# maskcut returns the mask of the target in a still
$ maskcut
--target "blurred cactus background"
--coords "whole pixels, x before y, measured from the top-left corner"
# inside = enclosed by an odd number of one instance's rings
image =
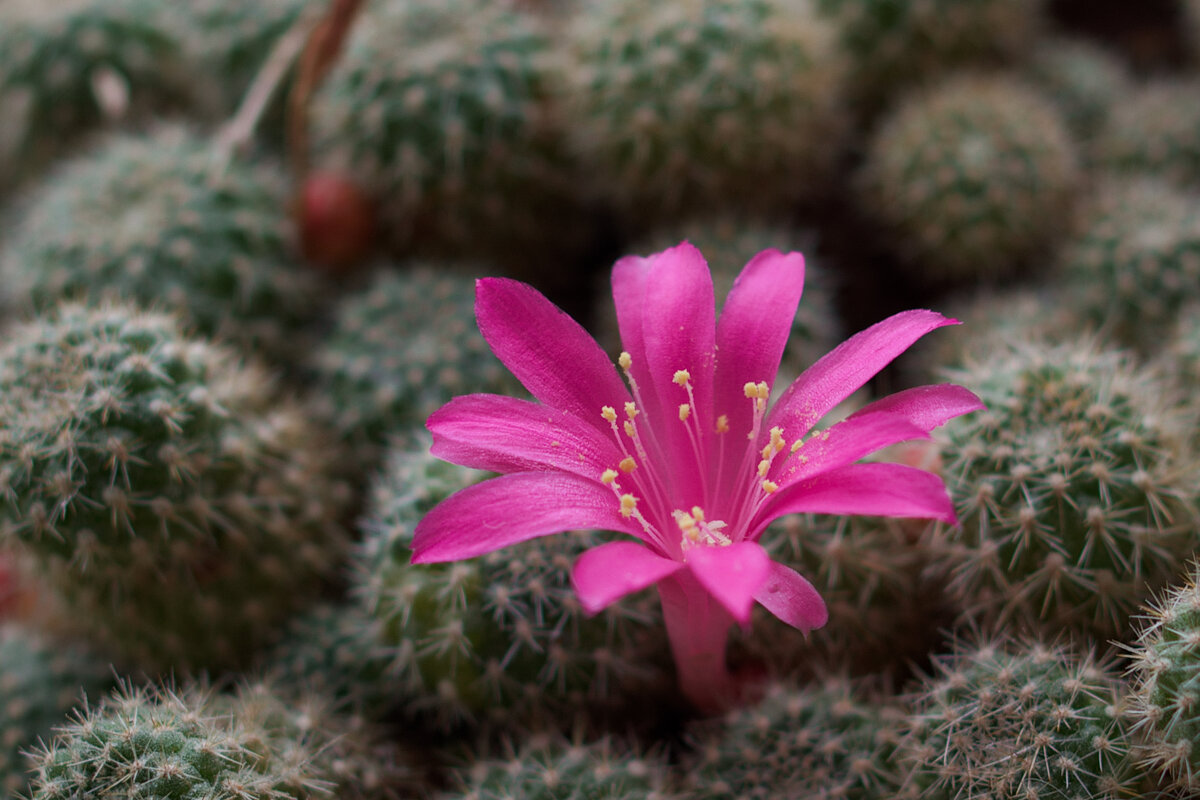
[[[0,793],[9,798],[420,799],[826,798],[1184,798],[1200,796],[1200,84],[1199,0],[0,0]],[[759,615],[731,641],[729,660],[750,691],[728,717],[700,719],[677,693],[657,597],[643,591],[589,618],[569,586],[573,558],[613,534],[593,530],[531,541],[469,562],[411,565],[413,527],[440,499],[487,476],[433,459],[423,420],[452,397],[479,391],[525,396],[474,326],[474,279],[499,274],[530,282],[618,350],[607,270],[620,255],[655,253],[686,238],[709,258],[720,303],[744,262],[769,246],[805,253],[807,282],[780,376],[790,380],[846,336],[902,308],[931,307],[964,321],[914,348],[848,405],[923,382],[960,382],[989,406],[882,457],[941,472],[961,524],[795,514],[774,524],[763,544],[813,582],[830,607],[829,625],[805,637]]]

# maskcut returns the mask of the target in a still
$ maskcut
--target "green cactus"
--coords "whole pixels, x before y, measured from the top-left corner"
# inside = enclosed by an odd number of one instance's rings
[[[344,52],[315,97],[312,118],[315,151],[322,166],[344,172],[379,199],[381,226],[398,250],[498,258],[521,265],[585,236],[587,225],[576,211],[573,172],[565,157],[560,121],[549,105],[554,72],[550,33],[537,17],[500,3],[466,0],[429,3],[418,0],[395,0],[367,6],[357,21]]]
[[[1114,115],[1124,114],[1124,105],[1132,88],[1132,77],[1127,67],[1116,54],[1100,45],[1087,40],[1055,37],[1047,40],[1036,48],[1024,70],[1029,79],[1058,107],[1067,125],[1080,141],[1091,142]]]
[[[1197,662],[1195,643],[1200,634],[1200,564],[1192,562],[1185,583],[1174,586],[1148,608],[1136,643],[1127,654],[1131,661],[1129,671],[1134,683],[1130,696],[1129,718],[1139,736],[1138,756],[1142,766],[1157,774],[1164,775],[1168,784],[1186,795],[1193,795],[1200,787],[1200,754],[1194,746],[1200,733],[1200,715],[1197,711],[1200,695],[1196,678],[1200,668]]]
[[[5,115],[0,130],[0,188],[34,174],[83,134],[141,111],[187,104],[183,66],[178,56],[179,43],[163,32],[158,22],[163,8],[153,0],[58,0],[49,4],[32,0],[6,0],[0,6],[0,103]]]
[[[345,536],[339,522],[348,502],[348,489],[331,476],[337,452],[297,405],[281,398],[265,372],[224,347],[184,335],[174,317],[117,305],[95,309],[69,304],[12,330],[0,350],[0,540],[18,542],[62,595],[88,633],[146,669],[225,665],[243,662],[336,563]]]
[[[265,61],[278,39],[296,22],[305,9],[320,5],[312,0],[257,0],[251,4],[232,0],[191,0],[173,9],[178,39],[183,42],[189,67],[208,78],[208,84],[204,88],[210,96],[202,98],[206,105],[221,113],[229,113],[237,104]]]
[[[1200,103],[1195,102],[1200,90],[1200,79],[1192,78],[1158,79],[1128,93],[1116,107],[1109,122],[1095,144],[1095,160],[1105,168],[1161,178],[1184,190],[1192,190],[1200,180]]]
[[[1200,304],[1192,304],[1181,310],[1176,326],[1167,343],[1166,354],[1168,367],[1186,392],[1190,395],[1200,389]]]
[[[904,678],[911,666],[940,641],[937,619],[947,617],[941,601],[941,587],[921,578],[927,557],[917,541],[921,527],[910,529],[912,522],[881,518],[796,514],[782,518],[771,525],[761,539],[774,560],[790,566],[811,581],[826,603],[830,618],[824,627],[804,637],[795,634],[771,615],[757,608],[751,629],[737,641],[737,650],[753,661],[767,664],[772,675],[818,675],[831,670],[877,675],[886,681]]]
[[[1005,76],[964,75],[955,77],[909,97],[879,123],[858,176],[861,202],[866,210],[890,231],[898,254],[913,272],[950,280],[989,278],[1009,274],[1023,263],[1047,252],[1067,228],[1078,185],[1077,150],[1056,109],[1024,84]]]
[[[510,395],[522,389],[491,351],[477,328],[474,315],[474,277],[438,264],[418,264],[399,269],[381,266],[360,291],[345,296],[335,310],[332,330],[313,354],[311,368],[315,378],[314,404],[320,416],[354,447],[363,466],[373,465],[392,435],[423,425],[427,417],[456,395],[484,391]]]
[[[291,696],[314,690],[329,698],[335,709],[372,719],[383,719],[404,696],[394,676],[388,674],[388,666],[392,663],[391,648],[384,643],[382,623],[362,603],[351,601],[318,604],[289,621],[282,640],[271,647],[261,658],[260,670],[270,678],[271,683]]]
[[[711,218],[696,218],[656,229],[643,239],[627,248],[628,252],[642,254],[657,253],[687,240],[697,247],[707,260],[713,279],[717,308],[722,306],[736,277],[747,263],[761,251],[773,248],[783,251],[798,250],[805,253],[804,295],[798,308],[781,366],[783,376],[793,378],[839,343],[842,327],[837,311],[835,274],[811,254],[815,251],[815,234],[778,224],[727,215]],[[597,308],[598,338],[616,355],[619,351],[616,318],[606,274],[604,285],[596,294],[602,299]]]
[[[1187,448],[1192,425],[1182,417],[1169,385],[1158,373],[1136,366],[1129,354],[1098,349],[1092,342],[1059,344],[1004,343],[948,376],[977,393],[989,410],[950,423],[941,431],[943,471],[955,500],[960,525],[936,527],[930,545],[936,565],[952,574],[951,592],[971,618],[996,618],[1003,622],[1073,628],[1107,639],[1127,631],[1127,618],[1153,589],[1170,579],[1179,560],[1194,548],[1196,465]]]
[[[31,200],[0,257],[0,272],[12,304],[44,310],[64,298],[113,296],[182,310],[191,325],[204,335],[222,335],[283,359],[303,350],[296,338],[317,308],[320,297],[318,279],[291,255],[291,227],[286,212],[286,181],[278,170],[241,161],[222,166],[212,145],[181,128],[170,127],[143,137],[120,137],[66,165]]]
[[[831,677],[803,688],[776,682],[767,687],[765,697],[753,705],[729,712],[719,724],[707,723],[694,727],[692,737],[696,753],[688,767],[688,797],[698,800],[773,800],[777,798],[826,798],[830,800],[869,800],[893,796],[901,783],[892,759],[902,728],[904,713],[896,704],[860,695],[845,678]]]
[[[924,798],[986,797],[1006,800],[1071,797],[1080,800],[1114,800],[1135,795],[1136,775],[1131,761],[1128,726],[1122,714],[1119,682],[1109,663],[1073,651],[1065,646],[996,638],[975,643],[959,642],[951,654],[935,659],[935,672],[907,697],[913,709],[897,758],[906,776],[903,797]]]
[[[841,102],[847,67],[837,52],[834,30],[818,16],[810,0],[685,0],[667,3],[617,0],[583,5],[567,32],[565,73],[567,117],[572,120],[571,140],[602,196],[616,205],[632,226],[675,218],[682,213],[715,213],[730,207],[762,212],[786,212],[797,197],[816,195],[829,179],[849,119]]]
[[[962,365],[967,360],[983,361],[1002,342],[1021,340],[1054,343],[1075,339],[1093,329],[1059,285],[1011,285],[999,288],[987,286],[949,297],[938,305],[941,312],[965,323],[948,336],[928,338],[919,342],[903,355],[901,363],[913,376],[912,385],[934,381],[943,368]]]
[[[8,622],[0,626],[0,790],[9,797],[26,788],[28,777],[23,752],[32,749],[40,739],[47,736],[84,697],[94,697],[108,691],[115,681],[108,663],[76,643],[62,641],[18,623]]]
[[[153,686],[136,690],[126,686],[67,725],[34,758],[37,773],[29,800],[65,800],[69,798],[175,800],[190,798],[225,798],[241,800],[299,800],[330,795],[349,799],[387,797],[393,772],[399,778],[403,764],[369,761],[378,757],[368,731],[355,727],[352,721],[329,714],[316,694],[294,704],[284,701],[268,684],[244,684],[235,695],[221,695],[190,685],[179,691]]]
[[[831,0],[819,0],[820,9],[837,25],[841,45],[851,58],[851,92],[864,112],[874,112],[898,92],[959,67],[993,65],[1018,59],[1035,39],[1041,24],[1038,0]]]
[[[608,738],[579,744],[556,735],[538,733],[517,741],[509,739],[504,743],[505,757],[483,759],[458,771],[452,778],[457,788],[439,795],[439,800],[508,800],[515,797],[524,800],[667,800],[677,796],[668,791],[668,766],[659,756],[631,753]]]
[[[1101,184],[1080,232],[1062,253],[1062,273],[1067,292],[1084,316],[1119,343],[1147,353],[1156,352],[1171,330],[1182,306],[1200,299],[1200,215],[1200,199],[1159,181],[1137,178],[1109,180]]]
[[[499,721],[557,715],[580,709],[583,703],[619,700],[621,695],[663,679],[666,659],[657,598],[642,594],[616,605],[594,617],[586,617],[569,583],[569,566],[584,549],[602,541],[596,533],[585,532],[543,537],[471,561],[417,566],[409,563],[413,529],[426,511],[449,494],[478,480],[483,474],[439,461],[423,449],[393,451],[387,470],[373,487],[362,560],[366,572],[360,583],[369,606],[384,625],[384,638],[392,653],[391,673],[402,677],[413,698],[409,705],[445,728],[465,720]]]

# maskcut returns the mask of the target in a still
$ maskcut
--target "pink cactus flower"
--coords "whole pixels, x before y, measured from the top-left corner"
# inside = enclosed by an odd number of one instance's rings
[[[625,595],[657,584],[682,691],[703,711],[716,712],[737,701],[740,688],[726,665],[725,646],[731,623],[748,624],[754,602],[804,633],[825,624],[827,609],[814,587],[795,570],[771,560],[758,540],[770,521],[789,513],[861,514],[955,520],[951,502],[938,475],[895,463],[859,463],[861,458],[896,442],[921,439],[950,418],[981,408],[978,398],[961,386],[920,386],[877,400],[829,428],[815,430],[816,423],[922,335],[956,321],[926,309],[898,313],[849,339],[810,367],[769,408],[768,401],[803,287],[804,263],[801,254],[766,250],[746,264],[717,319],[710,271],[699,251],[686,242],[654,256],[622,258],[614,267],[612,281],[621,338],[620,372],[583,328],[531,287],[505,278],[477,282],[476,320],[493,351],[537,400],[478,394],[456,398],[428,418],[435,456],[502,475],[459,491],[431,511],[414,531],[413,564],[466,559],[539,536],[580,528],[607,529],[636,539],[609,542],[585,552],[572,567],[572,582],[586,611],[597,612]]]

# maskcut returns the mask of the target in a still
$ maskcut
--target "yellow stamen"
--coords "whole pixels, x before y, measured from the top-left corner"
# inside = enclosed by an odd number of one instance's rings
[[[778,489],[778,485],[776,483],[769,480],[764,480],[762,483],[762,487],[763,491],[769,494],[774,493]]]
[[[684,386],[690,379],[690,374],[688,370],[678,370],[674,373],[673,382],[680,386]]]
[[[634,426],[632,422],[626,419],[623,426],[625,432],[627,436],[631,438],[635,438],[635,430]]]
[[[759,478],[765,478],[770,465],[770,461],[765,458],[759,462],[757,470]]]
[[[783,450],[785,446],[785,442],[782,435],[782,429],[776,426],[771,429],[770,434],[770,446],[773,452],[777,453]]]
[[[632,361],[630,354],[624,351],[619,354],[618,363],[622,369],[626,370],[630,369]]]
[[[624,518],[628,518],[636,511],[637,499],[631,494],[623,494],[620,498],[620,512]]]
[[[681,421],[685,421],[689,418],[691,411],[690,405],[686,403],[679,405],[679,418]]]
[[[797,439],[793,444],[790,449],[790,453],[793,454],[800,450],[804,443],[803,439]]]
[[[615,422],[617,417],[615,410],[610,406],[603,406],[601,413],[603,418],[610,423]]]
[[[744,386],[744,393],[746,398],[753,398],[757,397],[757,384],[751,381],[746,383]]]
[[[630,456],[623,459],[619,464],[619,468],[622,472],[629,473],[633,471],[637,466],[636,462],[632,456]]]
[[[618,476],[617,470],[607,469],[602,474],[601,479],[602,483],[609,485],[613,484]]]
[[[705,522],[705,515],[702,509],[698,506],[693,506],[691,513],[695,520],[701,523]]]
[[[729,421],[727,415],[722,414],[717,418],[716,429],[716,433],[725,433],[729,431]]]
[[[624,408],[627,418],[631,420],[636,417],[639,412],[634,402],[629,401],[625,403]]]

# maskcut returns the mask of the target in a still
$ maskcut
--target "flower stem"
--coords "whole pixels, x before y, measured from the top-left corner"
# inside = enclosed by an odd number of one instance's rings
[[[736,682],[727,665],[726,650],[729,628],[734,619],[687,570],[682,570],[658,583],[666,627],[675,662],[681,690],[697,709],[706,714],[721,713],[737,703],[740,692]]]

